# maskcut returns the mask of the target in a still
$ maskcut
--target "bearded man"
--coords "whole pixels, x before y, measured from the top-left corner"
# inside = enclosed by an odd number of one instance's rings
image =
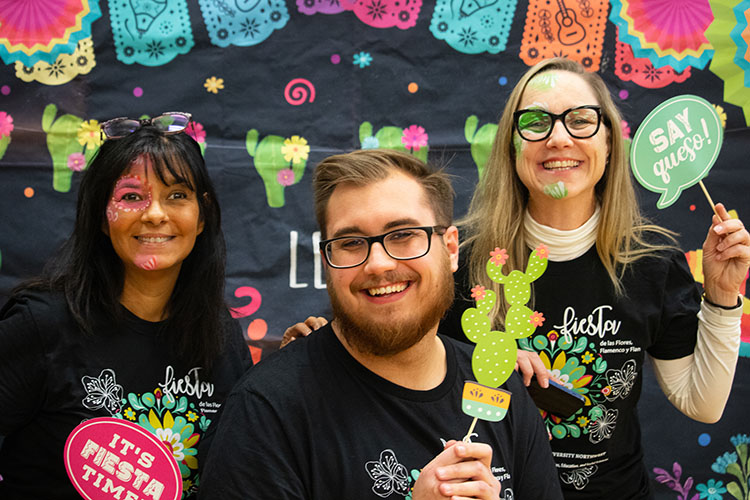
[[[331,323],[264,359],[240,381],[226,402],[202,476],[201,499],[328,499],[401,498],[562,499],[546,433],[534,404],[515,372],[502,388],[513,393],[507,418],[499,422],[479,422],[469,440],[460,442],[473,420],[460,410],[464,381],[471,378],[471,348],[437,333],[439,321],[453,301],[453,276],[458,264],[458,229],[452,225],[453,191],[445,173],[434,171],[412,155],[384,150],[364,150],[326,158],[316,168],[313,183],[316,216],[324,239],[320,244],[334,318]]]

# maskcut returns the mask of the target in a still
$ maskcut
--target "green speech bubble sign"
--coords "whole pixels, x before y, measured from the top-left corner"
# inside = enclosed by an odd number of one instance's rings
[[[702,98],[692,95],[683,95],[674,97],[662,103],[649,113],[638,129],[633,140],[630,153],[631,167],[636,178],[641,185],[648,190],[662,194],[656,205],[660,209],[666,208],[675,202],[683,190],[697,183],[706,176],[717,159],[723,140],[723,130],[720,118],[712,105]]]

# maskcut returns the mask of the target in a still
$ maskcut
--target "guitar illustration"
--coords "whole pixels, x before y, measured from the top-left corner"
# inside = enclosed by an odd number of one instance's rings
[[[558,25],[558,39],[562,45],[573,45],[583,40],[586,34],[584,26],[580,24],[577,20],[575,11],[566,7],[563,0],[556,0],[560,11],[555,14],[555,19]]]

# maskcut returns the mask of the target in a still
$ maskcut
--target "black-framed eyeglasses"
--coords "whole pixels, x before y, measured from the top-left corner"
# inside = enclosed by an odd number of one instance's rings
[[[328,265],[339,269],[356,267],[362,264],[368,259],[373,243],[380,243],[387,254],[395,260],[408,260],[420,258],[430,251],[433,233],[440,235],[444,234],[447,227],[443,226],[424,226],[416,227],[399,228],[376,236],[345,236],[320,241],[320,248]]]
[[[560,114],[553,113],[540,109],[524,109],[513,112],[514,126],[523,140],[534,142],[545,140],[550,136],[556,121],[561,120],[566,130],[571,137],[582,139],[594,136],[599,130],[602,119],[601,106],[591,105],[586,105],[569,109]]]
[[[125,117],[120,117],[108,120],[100,124],[100,128],[103,135],[108,139],[114,139],[121,138],[145,126],[152,126],[166,135],[178,133],[184,131],[190,123],[192,114],[184,112],[165,112],[158,116],[146,119],[133,119]]]

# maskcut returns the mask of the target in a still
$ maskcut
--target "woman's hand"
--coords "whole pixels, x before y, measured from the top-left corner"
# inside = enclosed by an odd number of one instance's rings
[[[718,215],[713,215],[712,224],[703,246],[703,260],[704,288],[707,300],[712,303],[723,306],[732,307],[736,305],[741,284],[747,275],[750,264],[750,234],[745,228],[741,220],[731,218],[723,204],[719,203],[715,206]]]
[[[536,375],[537,381],[542,388],[547,388],[549,385],[550,374],[537,353],[518,349],[515,370],[519,372],[522,376],[524,385],[528,387],[530,384],[532,376]]]
[[[286,345],[300,337],[304,337],[328,323],[326,319],[322,317],[316,317],[310,316],[303,322],[298,323],[286,329],[281,340],[280,348],[286,347]]]

